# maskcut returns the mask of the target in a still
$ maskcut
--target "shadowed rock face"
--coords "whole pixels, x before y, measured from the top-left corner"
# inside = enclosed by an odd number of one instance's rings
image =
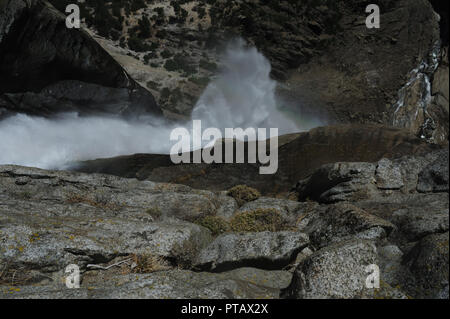
[[[142,36],[135,29],[144,12],[150,17],[152,34],[142,37],[143,44],[153,47],[151,51],[136,52],[124,40],[119,46],[103,27],[101,18],[88,23],[91,30],[95,30],[105,38],[96,38],[110,54],[122,64],[132,76],[153,93],[168,116],[176,118],[189,116],[190,112],[212,76],[221,68],[220,56],[229,37],[242,37],[264,54],[271,63],[273,77],[282,82],[277,91],[281,104],[292,105],[292,112],[304,117],[308,114],[326,118],[333,123],[381,123],[410,129],[415,134],[430,135],[435,143],[445,143],[448,139],[448,99],[428,108],[427,113],[416,106],[424,85],[421,81],[412,87],[400,124],[393,121],[399,96],[399,91],[409,81],[409,73],[427,59],[440,38],[445,47],[445,34],[439,35],[439,20],[435,11],[441,15],[441,33],[445,33],[445,17],[447,11],[445,1],[433,0],[434,10],[429,0],[386,0],[378,1],[381,13],[381,29],[367,29],[365,22],[367,1],[363,0],[329,1],[231,1],[226,0],[208,1],[187,1],[181,2],[145,2],[143,9],[131,11],[129,16],[114,14],[112,19],[123,18],[129,26],[115,30],[117,35],[124,38]],[[188,71],[168,69],[164,66],[178,56]],[[176,7],[180,7],[188,13],[186,19],[173,12]],[[62,11],[65,1],[51,0]],[[82,4],[86,10],[95,8],[93,2]],[[164,8],[164,14],[158,16],[156,8]],[[440,85],[432,84],[433,90],[439,90]],[[428,74],[432,83],[433,74]]]
[[[432,4],[435,11],[439,14],[441,18],[440,23],[441,39],[442,43],[444,46],[448,46],[449,42],[449,3],[445,1],[434,0],[430,0],[431,4]]]
[[[306,177],[322,165],[341,161],[362,162],[374,162],[384,158],[396,158],[410,154],[423,154],[440,147],[428,144],[403,130],[378,126],[360,126],[344,125],[323,127],[293,136],[279,137],[279,169],[275,175],[260,175],[258,164],[188,164],[174,165],[168,155],[162,155],[140,154],[107,159],[100,159],[81,163],[77,169],[82,172],[94,173],[103,173],[126,177],[136,177],[142,180],[146,179],[154,181],[178,183],[201,189],[223,190],[242,183],[256,188],[265,194],[274,194],[289,191],[297,181]]]
[[[0,20],[0,107],[12,113],[19,112],[46,116],[57,112],[76,111],[83,113],[108,113],[124,115],[136,115],[148,113],[161,114],[151,94],[135,82],[113,58],[93,39],[83,30],[65,28],[65,16],[52,7],[47,1],[35,0],[30,1],[18,0],[0,2],[1,9]]]

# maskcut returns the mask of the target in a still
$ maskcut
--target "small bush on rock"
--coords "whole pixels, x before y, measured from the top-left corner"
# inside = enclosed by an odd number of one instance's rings
[[[149,208],[146,212],[148,214],[152,216],[155,220],[160,218],[162,215],[162,214],[161,210],[157,207],[151,207],[153,208]]]
[[[213,236],[217,236],[226,232],[229,230],[229,226],[228,222],[224,219],[220,217],[216,216],[206,216],[196,220],[196,222],[195,223],[199,225],[209,229],[211,232]]]
[[[237,214],[231,219],[230,223],[230,227],[233,232],[247,232],[280,231],[284,229],[283,220],[281,214],[278,210],[271,208],[267,209],[257,209],[253,211],[243,212]]]
[[[131,254],[131,258],[134,264],[134,268],[132,268],[132,273],[150,273],[158,271],[165,270],[169,268],[166,262],[162,257],[150,254],[145,254],[141,255]]]
[[[239,206],[241,206],[248,202],[253,201],[259,198],[261,195],[256,189],[249,187],[245,185],[238,185],[228,190],[227,195],[233,197],[237,202]]]

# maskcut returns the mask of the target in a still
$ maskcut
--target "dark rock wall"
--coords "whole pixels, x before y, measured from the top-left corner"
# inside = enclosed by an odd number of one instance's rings
[[[441,17],[440,24],[441,39],[443,46],[448,46],[449,42],[449,3],[448,1],[436,0],[430,0],[431,4],[432,4],[434,9],[440,16]]]
[[[22,111],[33,114],[48,115],[58,112],[77,110],[83,112],[85,107],[92,111],[98,110],[102,112],[120,114],[149,113],[161,114],[152,95],[135,82],[124,70],[89,34],[82,30],[66,28],[64,16],[45,1],[37,0],[27,1],[15,0],[2,2],[2,10],[0,17],[0,57],[0,105],[11,111]],[[79,88],[80,82],[95,85],[96,99],[75,100],[73,91]],[[56,98],[43,90],[58,83],[64,83],[66,95]],[[111,90],[116,98],[112,106],[105,105],[112,102],[108,97],[101,101],[98,96],[110,95]],[[102,94],[101,90],[106,90],[109,94]],[[63,105],[68,105],[66,110]]]

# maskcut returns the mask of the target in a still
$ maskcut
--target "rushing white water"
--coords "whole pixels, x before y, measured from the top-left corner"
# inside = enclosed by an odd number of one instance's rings
[[[151,153],[168,154],[174,143],[170,141],[170,133],[175,126],[166,124],[161,120],[159,125],[151,124],[147,121],[135,122],[128,122],[122,119],[107,117],[80,117],[76,114],[60,114],[57,118],[49,119],[19,114],[0,121],[0,164],[12,164],[52,169],[65,168],[70,162],[138,153]],[[202,128],[215,127],[221,129],[228,128],[262,128],[277,127],[280,134],[302,130],[278,111],[275,95],[276,82],[270,79],[270,62],[254,48],[247,48],[243,41],[236,41],[226,49],[223,59],[224,69],[207,87],[193,110],[192,118],[202,120]],[[193,123],[189,122],[185,126],[189,129]]]
[[[269,61],[254,47],[246,47],[245,41],[238,39],[229,45],[222,60],[224,70],[219,77],[209,84],[200,98],[192,114],[192,119],[201,119],[204,126],[220,128],[267,128],[274,127],[278,128],[280,135],[300,130],[294,123],[278,110],[275,92],[277,83],[270,78],[271,66]]]
[[[411,126],[411,121],[415,121],[420,111],[427,113],[427,109],[432,101],[431,82],[430,78],[439,66],[439,59],[441,44],[437,42],[428,56],[420,63],[418,67],[410,71],[408,82],[398,91],[398,100],[394,106],[393,121],[393,125],[399,127],[407,127]],[[412,119],[411,117],[402,112],[408,102],[408,98],[410,98],[411,90],[417,85],[419,85],[420,89],[418,93],[417,104],[415,105],[416,111]],[[430,116],[426,121],[433,121]],[[428,124],[426,122],[422,125]]]
[[[155,127],[144,123],[130,122],[115,118],[95,117],[81,118],[76,114],[63,114],[57,119],[48,119],[20,114],[0,122],[0,164],[13,164],[51,169],[64,168],[66,164],[75,161],[138,153],[166,153],[169,148],[169,140],[170,128],[166,126]]]

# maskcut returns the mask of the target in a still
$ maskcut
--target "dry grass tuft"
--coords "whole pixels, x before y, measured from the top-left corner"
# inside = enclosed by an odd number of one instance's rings
[[[163,257],[154,255],[149,253],[140,255],[136,254],[130,254],[132,268],[128,267],[130,273],[140,273],[138,274],[151,273],[168,269],[171,267],[168,263]]]
[[[239,206],[241,206],[248,202],[254,201],[255,200],[262,196],[261,195],[258,190],[255,189],[245,185],[238,185],[228,190],[227,195],[233,197],[237,202]]]
[[[281,213],[278,210],[271,208],[267,209],[256,209],[256,210],[238,213],[234,215],[230,222],[230,227],[233,232],[257,232],[270,231],[274,232],[279,231],[286,230]]]

